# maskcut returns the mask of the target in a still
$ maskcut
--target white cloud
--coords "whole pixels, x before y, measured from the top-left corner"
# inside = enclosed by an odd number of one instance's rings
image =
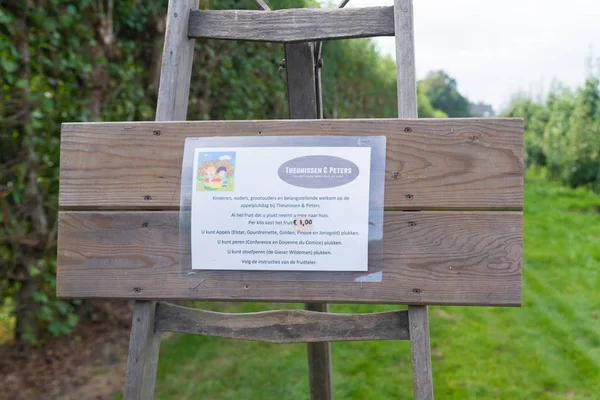
[[[473,101],[483,101],[491,104],[498,110],[516,91],[526,91],[535,96],[547,91],[554,79],[573,87],[583,84],[587,73],[586,60],[595,48],[596,58],[600,53],[600,2],[588,0],[572,0],[566,3],[558,0],[506,0],[502,1],[460,0],[447,1],[431,0],[414,0],[416,64],[418,79],[423,78],[429,70],[444,69],[457,80],[459,90]],[[350,0],[346,7],[359,7],[392,5],[394,0]],[[395,46],[393,37],[374,39],[382,52],[394,57]]]
[[[224,156],[220,156],[219,159],[220,160],[231,160],[231,157],[227,155],[222,155]]]

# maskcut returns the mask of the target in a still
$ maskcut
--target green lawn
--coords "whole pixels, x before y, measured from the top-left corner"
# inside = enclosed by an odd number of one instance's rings
[[[531,173],[527,175],[525,202],[525,237],[523,275],[523,308],[430,307],[430,319],[435,393],[437,399],[598,399],[600,395],[600,216],[592,209],[600,204],[600,198],[584,190],[572,190],[547,182]],[[162,342],[156,399],[309,399],[305,345],[277,345],[184,335],[178,335]],[[337,399],[387,399],[412,398],[409,343],[404,341],[332,343],[334,392]],[[244,312],[286,307],[290,305],[201,303],[201,307],[214,310]],[[333,312],[366,312],[396,309],[392,306],[334,305]]]

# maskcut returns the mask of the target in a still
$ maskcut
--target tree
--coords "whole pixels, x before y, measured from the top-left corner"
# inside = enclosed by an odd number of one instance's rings
[[[542,102],[533,98],[525,93],[519,93],[512,97],[507,110],[504,111],[504,116],[509,117],[518,117],[523,118],[525,134],[524,140],[525,150],[525,162],[527,166],[537,165],[542,166],[546,166],[546,157],[543,148],[544,132],[550,118],[550,112],[548,107]]]
[[[524,117],[525,139],[525,153],[527,166],[535,165],[545,167],[549,179],[557,179],[572,187],[585,186],[600,192],[600,76],[590,73],[587,77],[584,85],[574,91],[559,84],[555,84],[546,98],[533,99],[529,96],[522,95],[514,96],[508,109],[503,116]]]
[[[569,129],[567,133],[568,144],[564,150],[565,154],[565,164],[563,170],[563,180],[572,187],[588,185],[597,190],[600,188],[600,79],[594,76],[589,76],[583,87],[577,90],[577,97],[574,104],[573,111],[570,116]]]
[[[468,99],[459,93],[457,89],[457,84],[455,79],[451,77],[443,70],[429,72],[426,78],[419,82],[419,87],[424,93],[431,103],[434,108],[445,112],[450,117],[470,117],[470,103]]]
[[[556,86],[549,94],[545,104],[539,103],[546,111],[548,118],[546,122],[542,121],[543,126],[542,149],[546,163],[549,178],[560,178],[563,174],[566,163],[567,149],[569,145],[568,133],[570,130],[571,115],[573,112],[576,94],[566,87]],[[535,123],[535,115],[530,118],[525,117],[525,132],[526,138],[529,134],[529,126],[536,125],[540,122]],[[528,118],[533,122],[527,122]]]
[[[446,118],[448,117],[446,113],[440,110],[436,109],[432,106],[430,101],[427,97],[423,91],[418,88],[417,91],[417,96],[418,118]]]

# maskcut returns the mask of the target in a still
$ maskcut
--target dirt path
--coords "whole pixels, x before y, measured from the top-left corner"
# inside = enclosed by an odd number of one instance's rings
[[[131,313],[131,304],[124,302],[93,302],[90,321],[82,324],[69,336],[55,339],[41,347],[28,346],[21,349],[8,345],[0,346],[0,399],[12,400],[25,399],[103,400],[109,399],[123,388]]]

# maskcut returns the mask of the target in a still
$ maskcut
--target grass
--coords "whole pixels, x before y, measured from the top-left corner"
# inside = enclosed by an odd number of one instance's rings
[[[524,231],[523,308],[430,307],[430,321],[435,393],[438,399],[597,399],[600,389],[600,217],[594,210],[600,203],[600,198],[582,189],[574,190],[544,181],[539,174],[529,173],[526,182]],[[309,399],[305,345],[277,345],[184,335],[179,335],[163,342],[161,349],[156,399]],[[412,398],[409,342],[394,341],[338,343],[332,344],[334,392],[337,399],[385,399]],[[203,308],[224,311],[244,312],[289,307],[285,305],[202,303]],[[391,306],[333,305],[333,312],[366,312],[397,309]]]
[[[234,190],[234,178],[230,176],[227,180],[227,185],[226,187],[222,187],[218,189],[207,189],[204,185],[204,181],[199,179],[196,183],[196,190],[199,192],[233,192]]]
[[[15,322],[15,317],[12,313],[13,306],[12,302],[12,298],[6,297],[3,302],[0,302],[0,345],[7,342],[11,341],[13,337],[13,333]]]

